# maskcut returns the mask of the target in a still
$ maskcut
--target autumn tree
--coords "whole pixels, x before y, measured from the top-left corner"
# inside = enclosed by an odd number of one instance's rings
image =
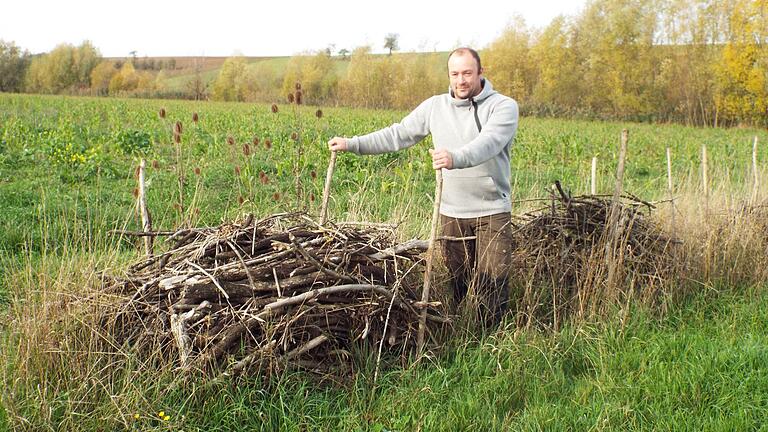
[[[295,84],[300,81],[304,96],[307,102],[312,103],[318,103],[323,102],[335,96],[336,91],[338,84],[338,78],[335,71],[335,66],[330,56],[326,52],[322,51],[312,55],[308,54],[295,56],[291,58],[286,68],[282,84],[282,94],[285,95],[294,91]]]
[[[535,106],[535,111],[542,114],[572,114],[578,111],[580,98],[584,89],[583,66],[573,45],[574,36],[571,21],[564,16],[558,16],[538,35],[531,47],[529,59],[536,65],[538,75],[532,88],[531,105]]]
[[[26,78],[26,89],[32,92],[53,93],[72,92],[79,89],[86,89],[90,87],[91,72],[100,61],[100,53],[90,42],[86,41],[77,47],[69,44],[61,44],[49,53],[34,58],[29,67]]]
[[[390,106],[389,88],[393,87],[395,78],[389,71],[391,57],[382,58],[373,55],[369,46],[356,48],[352,53],[346,76],[340,81],[341,101],[347,105],[371,108],[384,108]]]
[[[94,93],[98,95],[107,95],[109,92],[109,88],[110,82],[115,75],[119,72],[115,65],[115,63],[111,61],[101,61],[91,72],[91,88]]]
[[[727,120],[750,123],[765,123],[768,119],[768,66],[766,54],[766,42],[768,42],[768,3],[764,0],[735,0],[728,17],[729,38],[722,51],[719,61],[714,67],[717,79],[715,102],[719,113]]]
[[[530,54],[531,33],[521,16],[516,16],[503,32],[501,36],[493,42],[483,53],[483,66],[486,74],[492,82],[495,89],[514,98],[521,103],[526,103],[536,83],[536,65],[531,61]]]
[[[24,82],[24,77],[30,61],[30,55],[28,51],[22,50],[12,42],[6,42],[0,39],[0,92],[18,92],[22,91]]]
[[[247,64],[245,58],[241,56],[234,56],[226,59],[217,77],[212,86],[212,99],[222,101],[244,101],[248,91],[247,87],[248,83],[246,72],[247,68]]]

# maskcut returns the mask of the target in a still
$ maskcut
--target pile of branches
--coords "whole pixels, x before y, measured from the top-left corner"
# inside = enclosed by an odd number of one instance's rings
[[[622,305],[632,297],[642,301],[654,302],[660,299],[679,269],[680,242],[664,231],[649,215],[654,206],[631,195],[623,195],[618,201],[605,196],[571,196],[556,182],[547,206],[516,218],[513,222],[513,285],[517,288],[515,300],[519,311],[518,317],[527,324],[533,323],[558,328],[567,317],[573,314],[581,316],[604,312],[617,304]]]
[[[344,370],[351,365],[354,351],[366,347],[401,356],[414,349],[421,308],[428,308],[427,325],[446,321],[439,314],[439,303],[420,303],[423,241],[412,241],[396,246],[392,227],[355,224],[320,226],[303,214],[279,214],[255,222],[251,216],[241,223],[177,231],[168,240],[170,250],[131,266],[123,277],[107,279],[108,290],[122,297],[118,310],[103,320],[119,343],[134,347],[140,352],[160,352],[184,370],[217,371],[232,375],[255,370],[270,372],[295,367],[321,372]]]

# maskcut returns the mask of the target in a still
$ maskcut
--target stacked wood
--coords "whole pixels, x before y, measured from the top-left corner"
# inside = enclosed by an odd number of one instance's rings
[[[524,321],[557,328],[573,313],[581,316],[603,312],[634,297],[642,301],[658,301],[679,268],[680,242],[663,230],[649,215],[654,205],[626,193],[616,202],[618,214],[612,218],[616,226],[610,227],[613,201],[609,196],[586,195],[574,197],[566,193],[557,182],[547,206],[515,218],[513,222],[513,272],[511,279],[519,297],[513,301],[521,312],[518,316]],[[610,265],[619,276],[614,284],[609,283]]]
[[[116,315],[106,316],[104,321],[119,342],[134,347],[140,352],[159,352],[185,370],[220,370],[235,374],[251,370],[277,370],[292,366],[319,371],[335,370],[352,359],[351,353],[367,345],[378,347],[380,343],[391,353],[406,355],[415,348],[415,337],[421,310],[428,310],[428,325],[446,321],[440,314],[440,304],[420,302],[422,258],[426,243],[418,241],[396,245],[392,227],[377,225],[342,224],[321,226],[302,214],[278,214],[256,222],[250,217],[243,222],[215,227],[180,230],[168,238],[169,250],[131,266],[123,277],[107,279],[108,288],[123,299]]]

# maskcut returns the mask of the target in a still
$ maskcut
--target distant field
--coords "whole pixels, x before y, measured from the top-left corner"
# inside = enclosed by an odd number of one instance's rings
[[[165,90],[170,92],[186,90],[187,83],[194,79],[198,69],[204,83],[212,83],[217,77],[224,62],[229,57],[148,57],[136,59],[139,63],[151,61],[167,63],[171,58],[176,60],[176,70],[165,70],[166,77],[166,86]],[[292,57],[285,56],[281,57],[245,57],[251,70],[263,66],[275,73],[276,76],[281,76]],[[345,75],[350,62],[350,57],[342,58],[338,56],[333,56],[337,76],[341,77]],[[396,53],[395,56],[410,56],[431,55],[431,53]],[[105,60],[124,61],[126,58],[106,58]],[[444,73],[441,69],[438,73]]]
[[[370,364],[342,385],[320,385],[304,374],[289,375],[275,383],[250,382],[206,390],[194,386],[169,392],[168,385],[177,372],[131,360],[129,369],[104,371],[68,346],[62,332],[86,330],[77,317],[67,321],[83,288],[96,283],[102,269],[118,274],[136,255],[137,243],[108,234],[111,229],[139,229],[134,200],[135,168],[140,157],[148,159],[148,199],[156,229],[173,229],[183,221],[198,226],[216,225],[252,211],[257,217],[297,209],[292,163],[298,162],[304,194],[298,205],[316,216],[328,161],[327,140],[334,135],[359,135],[401,119],[405,112],[323,108],[321,119],[315,115],[319,107],[280,105],[278,114],[259,104],[16,95],[0,94],[0,423],[0,428],[44,430],[335,430],[757,430],[768,422],[766,312],[765,286],[723,286],[697,279],[688,298],[665,313],[633,307],[629,323],[621,322],[618,311],[608,319],[567,325],[559,334],[508,328],[480,338],[461,334],[435,358],[414,367],[392,366],[374,386]],[[630,136],[624,189],[646,200],[666,199],[666,147],[671,148],[675,189],[692,207],[703,201],[699,187],[701,147],[707,144],[712,192],[719,197],[712,215],[719,216],[742,204],[752,188],[752,139],[768,144],[768,132],[754,129],[706,129],[681,126],[523,118],[512,153],[513,213],[518,214],[546,204],[526,200],[545,197],[556,179],[576,195],[588,192],[592,156],[598,156],[598,193],[613,191],[620,130],[627,128]],[[371,158],[342,154],[337,162],[330,209],[331,219],[400,223],[401,238],[427,237],[435,182],[427,151],[431,139],[406,151]],[[171,141],[174,122],[183,122],[180,160]],[[179,212],[178,172],[186,178],[183,189],[184,213]],[[757,155],[761,168],[768,157],[764,144]],[[279,69],[286,59],[260,59]],[[62,356],[67,364],[48,364],[50,356]],[[199,113],[199,124],[192,123],[192,113]],[[168,118],[157,116],[162,107]]]

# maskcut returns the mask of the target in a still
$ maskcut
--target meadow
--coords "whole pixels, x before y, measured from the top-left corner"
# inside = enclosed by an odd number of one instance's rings
[[[752,142],[768,143],[765,130],[691,128],[686,126],[522,118],[512,154],[513,214],[538,208],[556,179],[575,194],[588,193],[592,157],[598,157],[598,193],[612,193],[621,129],[630,130],[624,189],[650,202],[668,199],[666,149],[671,150],[675,205],[659,203],[657,213],[663,225],[676,213],[678,233],[690,251],[700,250],[706,273],[692,265],[689,286],[662,312],[639,304],[626,306],[632,311],[629,323],[619,319],[625,312],[569,323],[559,331],[515,328],[513,321],[491,334],[461,333],[418,366],[391,366],[374,384],[371,365],[363,360],[349,381],[328,384],[298,372],[266,384],[257,378],[210,388],[168,389],[174,370],[129,359],[122,370],[110,370],[98,353],[88,352],[88,323],[78,314],[103,270],[117,273],[139,256],[139,241],[109,231],[140,229],[134,193],[138,160],[147,159],[147,198],[155,229],[168,230],[181,226],[211,226],[252,213],[257,217],[299,209],[317,215],[329,155],[325,145],[329,137],[359,135],[399,120],[406,113],[303,106],[123,99],[76,98],[1,94],[0,99],[0,366],[2,383],[0,426],[15,430],[230,430],[243,427],[256,430],[694,430],[756,430],[768,423],[766,312],[768,296],[757,267],[765,264],[764,234],[725,231],[737,209],[768,196],[761,188],[753,198]],[[339,156],[330,203],[330,219],[398,223],[401,239],[428,236],[434,178],[427,153],[430,139],[404,152],[373,157]],[[707,199],[701,185],[701,145],[708,150]],[[758,151],[758,178],[764,178],[765,150]],[[178,121],[182,123],[181,144],[174,144],[172,131]],[[297,174],[302,193],[295,193]]]

